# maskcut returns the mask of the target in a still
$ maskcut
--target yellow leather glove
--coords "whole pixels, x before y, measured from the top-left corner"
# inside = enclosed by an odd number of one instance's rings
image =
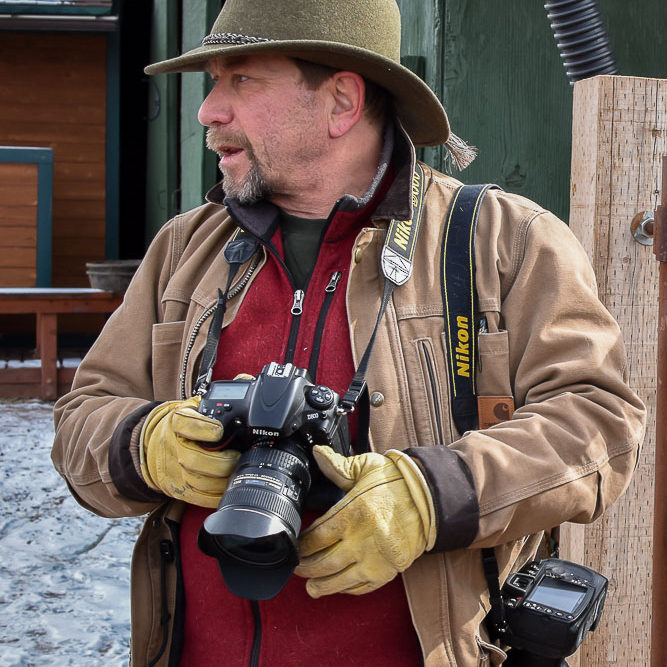
[[[208,451],[199,446],[200,442],[216,443],[222,439],[223,429],[221,423],[196,412],[201,399],[197,396],[183,401],[171,401],[163,403],[150,412],[143,425],[140,438],[140,461],[142,475],[148,486],[169,496],[202,507],[216,508],[226,488],[229,479],[241,454],[234,450]]]
[[[347,493],[344,497],[311,525],[300,537],[300,563],[296,570],[297,575],[309,578],[306,587],[311,598],[341,592],[359,595],[375,590],[409,567],[424,551],[433,547],[436,537],[435,509],[431,495],[422,473],[410,457],[397,450],[389,450],[385,454],[369,453],[345,458],[328,447],[316,446],[313,450],[314,457],[324,475]]]

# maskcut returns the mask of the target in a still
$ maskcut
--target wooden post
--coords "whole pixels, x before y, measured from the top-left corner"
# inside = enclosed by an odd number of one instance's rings
[[[39,347],[41,362],[41,396],[47,400],[55,400],[57,396],[58,383],[57,379],[58,375],[57,368],[57,313],[37,313],[37,338],[39,342]]]
[[[580,652],[580,666],[614,665],[645,667],[650,664],[655,440],[656,344],[658,301],[657,263],[650,248],[635,241],[631,232],[631,221],[638,212],[655,209],[660,202],[661,158],[667,151],[667,80],[630,77],[602,76],[577,82],[574,88],[570,226],[586,249],[595,269],[601,299],[620,324],[627,347],[630,382],[647,405],[648,416],[646,436],[636,472],[628,491],[600,520],[589,526],[564,526],[563,557],[585,563],[610,578],[610,590],[600,627],[588,637]]]

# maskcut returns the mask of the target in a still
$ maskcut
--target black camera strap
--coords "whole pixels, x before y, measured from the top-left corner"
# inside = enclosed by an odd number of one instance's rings
[[[218,297],[213,317],[209,329],[200,367],[200,371],[195,384],[195,393],[202,395],[206,392],[211,381],[214,366],[216,362],[219,343],[227,300],[233,281],[242,265],[250,260],[257,250],[259,243],[256,239],[242,229],[238,227],[225,247],[223,254],[229,266],[229,272],[226,287],[224,293],[218,288]]]
[[[487,615],[487,629],[493,641],[506,632],[507,624],[505,616],[505,609],[501,594],[498,563],[493,548],[482,548],[482,564],[489,591],[489,599],[491,607]]]
[[[499,188],[491,184],[460,186],[455,193],[446,218],[441,251],[441,267],[442,293],[448,356],[448,376],[450,389],[452,417],[457,430],[460,434],[478,427],[478,411],[476,378],[478,319],[475,260],[475,236],[481,203],[488,190]],[[507,627],[504,606],[501,595],[498,563],[493,548],[483,548],[481,552],[483,569],[489,591],[490,610],[487,616],[489,634],[494,641],[505,632]]]
[[[491,184],[460,186],[455,193],[446,218],[441,251],[441,283],[447,344],[448,362],[447,368],[450,390],[452,415],[455,426],[460,434],[477,427],[478,417],[476,378],[478,315],[475,275],[475,234],[481,203],[488,190],[499,187]]]

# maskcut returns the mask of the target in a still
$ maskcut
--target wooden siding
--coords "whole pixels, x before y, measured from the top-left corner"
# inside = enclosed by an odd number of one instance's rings
[[[37,267],[36,260],[38,184],[38,164],[0,163],[0,285],[8,287],[23,286],[32,286],[36,285]]]
[[[54,152],[53,191],[53,285],[65,287],[88,285],[85,262],[105,259],[105,176],[106,39],[103,35],[30,33],[4,33],[0,42],[0,123],[0,145],[52,147]]]

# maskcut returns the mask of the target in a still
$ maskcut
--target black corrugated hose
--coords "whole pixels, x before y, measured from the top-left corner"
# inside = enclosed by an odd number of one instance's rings
[[[556,0],[544,3],[555,39],[566,69],[567,75],[572,85],[579,80],[602,74],[615,74],[619,72],[597,4],[596,0]]]

